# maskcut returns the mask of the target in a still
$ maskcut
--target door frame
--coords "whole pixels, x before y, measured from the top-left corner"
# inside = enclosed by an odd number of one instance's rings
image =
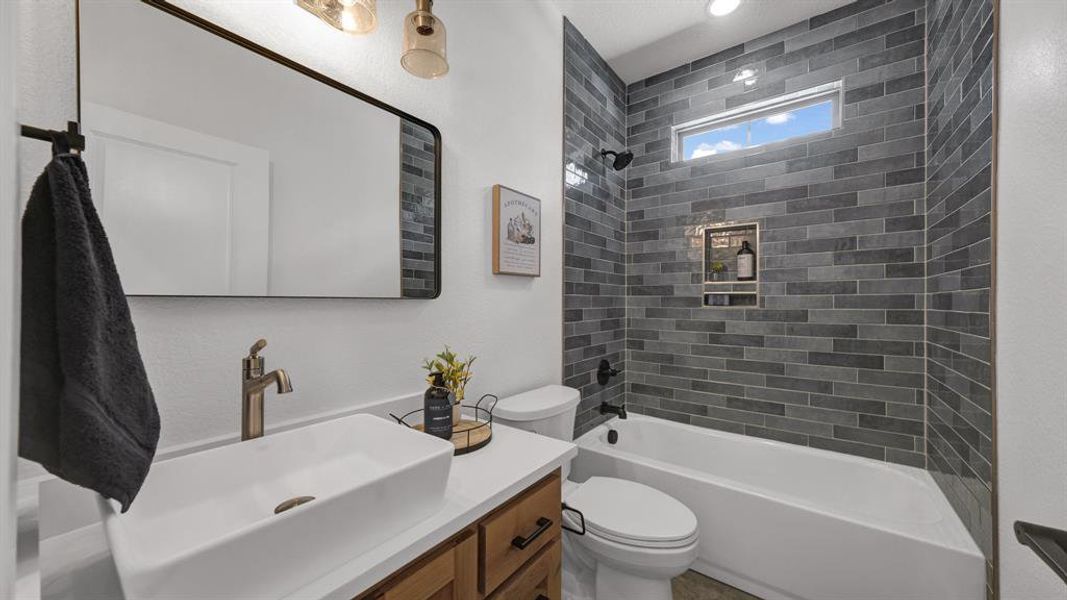
[[[17,458],[20,265],[20,245],[17,159],[18,141],[16,94],[16,79],[18,27],[18,2],[0,2],[0,598],[14,597],[17,535]]]

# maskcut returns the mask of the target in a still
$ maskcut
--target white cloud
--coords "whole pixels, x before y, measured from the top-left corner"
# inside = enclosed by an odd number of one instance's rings
[[[736,142],[728,140],[723,140],[714,144],[703,143],[693,150],[690,158],[698,158],[741,149],[744,147]]]
[[[789,112],[772,115],[766,118],[766,123],[774,125],[784,124],[794,119],[795,115]]]

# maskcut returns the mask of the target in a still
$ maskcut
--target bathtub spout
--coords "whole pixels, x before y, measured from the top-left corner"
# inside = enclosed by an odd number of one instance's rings
[[[618,407],[611,405],[605,401],[601,403],[599,410],[601,415],[608,414],[615,414],[621,419],[626,419],[627,417],[625,406],[618,406]]]

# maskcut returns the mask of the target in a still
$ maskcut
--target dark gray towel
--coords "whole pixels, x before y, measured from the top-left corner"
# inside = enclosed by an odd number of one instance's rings
[[[160,431],[159,415],[139,352],[126,298],[117,274],[110,247],[90,196],[86,167],[80,157],[70,154],[56,155],[35,184],[23,218],[22,267],[21,395],[19,455],[40,463],[56,476],[119,501],[125,513],[140,489],[153,460]]]

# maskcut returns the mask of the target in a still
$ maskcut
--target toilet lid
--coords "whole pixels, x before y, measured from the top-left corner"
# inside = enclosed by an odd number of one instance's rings
[[[686,542],[695,536],[697,528],[697,519],[691,510],[673,497],[648,486],[632,481],[606,477],[591,477],[566,498],[566,504],[584,513],[586,528],[602,536],[622,541],[658,544],[666,542]]]

